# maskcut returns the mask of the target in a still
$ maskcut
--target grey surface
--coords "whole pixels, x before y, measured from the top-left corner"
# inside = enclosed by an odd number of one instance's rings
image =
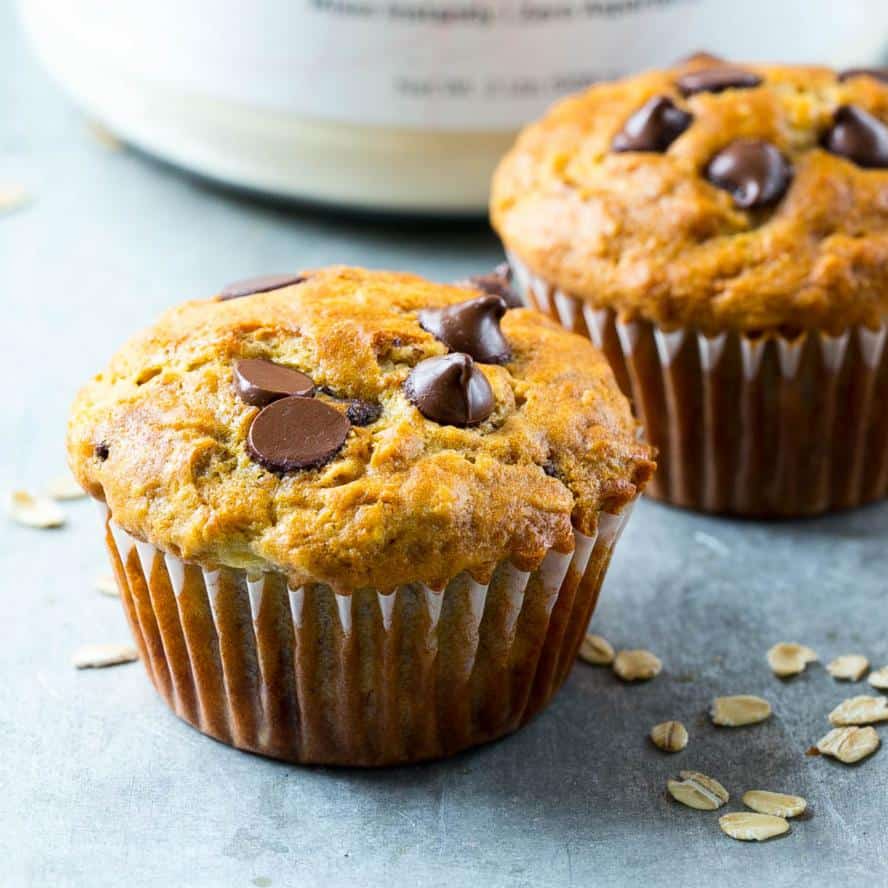
[[[805,523],[759,525],[701,518],[647,502],[640,504],[618,550],[593,626],[618,645],[650,647],[666,661],[663,675],[645,686],[623,687],[606,671],[579,666],[552,708],[517,736],[449,762],[371,773],[296,768],[242,754],[203,737],[168,713],[138,665],[78,674],[68,665],[72,649],[81,642],[125,639],[127,629],[118,603],[93,591],[93,579],[107,568],[92,507],[80,501],[66,507],[70,525],[57,532],[26,530],[0,518],[0,613],[5,639],[0,654],[0,885],[158,886],[162,885],[385,886],[750,885],[888,884],[888,752],[853,768],[802,755],[828,728],[825,713],[853,689],[833,682],[820,666],[788,684],[771,677],[763,653],[777,640],[796,639],[814,646],[823,658],[858,650],[885,664],[888,506]],[[432,231],[348,222],[270,208],[217,192],[130,153],[109,153],[89,136],[78,116],[30,61],[5,6],[0,8],[0,180],[25,182],[36,197],[30,209],[0,219],[0,296],[3,312],[0,490],[40,487],[63,466],[63,419],[77,385],[102,365],[115,345],[167,306],[248,274],[337,261],[410,269],[444,280],[488,267],[500,253],[483,227]],[[814,814],[781,839],[759,847],[734,843],[718,831],[717,816],[681,808],[664,797],[664,780],[682,767],[702,770],[720,778],[736,797],[753,786],[802,793]],[[704,715],[712,696],[756,692],[773,701],[776,715],[769,723],[737,731],[717,730]],[[649,726],[668,717],[686,720],[692,740],[684,754],[666,758],[645,741]]]

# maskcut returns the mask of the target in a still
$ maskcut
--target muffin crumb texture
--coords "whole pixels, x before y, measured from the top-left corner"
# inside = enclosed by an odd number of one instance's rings
[[[76,478],[91,495],[108,503],[113,520],[133,535],[179,557],[208,566],[284,571],[292,584],[321,581],[343,592],[370,587],[383,590],[414,581],[438,588],[464,570],[483,582],[506,558],[527,571],[536,567],[549,549],[571,550],[574,529],[594,536],[599,511],[618,513],[641,491],[653,471],[650,449],[638,440],[637,427],[604,359],[589,343],[526,309],[508,310],[499,322],[509,350],[497,364],[473,363],[493,392],[493,409],[478,424],[462,427],[429,420],[408,396],[404,383],[420,361],[447,356],[449,347],[421,326],[418,313],[479,298],[477,291],[434,284],[410,275],[335,268],[295,277],[284,288],[187,303],[166,313],[156,325],[130,341],[76,399],[68,432],[69,459]],[[258,414],[286,401],[259,407],[267,393],[293,401],[301,393],[343,414],[344,441],[337,450],[326,441],[323,464],[287,471],[269,469],[251,455],[251,444],[266,455],[289,444],[253,422]],[[274,363],[309,378],[274,372],[256,360]],[[296,427],[307,411],[290,409],[288,421]]]
[[[713,58],[694,58],[675,68],[597,85],[556,105],[543,119],[527,128],[497,170],[492,195],[491,218],[509,250],[538,276],[600,308],[612,308],[625,320],[647,320],[665,329],[692,328],[711,334],[731,329],[751,333],[815,329],[837,334],[851,325],[880,326],[888,310],[888,83],[866,72],[837,73],[827,68],[729,64]]]

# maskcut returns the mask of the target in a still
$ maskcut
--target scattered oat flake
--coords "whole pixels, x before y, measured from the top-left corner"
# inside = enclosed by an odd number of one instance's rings
[[[709,549],[715,553],[722,556],[730,554],[730,550],[726,545],[716,538],[704,532],[698,531],[694,533],[694,540],[701,545]]]
[[[119,138],[109,129],[103,124],[95,120],[90,120],[88,123],[88,129],[91,135],[104,147],[110,151],[118,151],[122,149],[123,144]]]
[[[75,651],[72,660],[73,664],[77,669],[94,668],[102,668],[132,662],[138,659],[138,652],[131,644],[110,643],[108,644],[89,644],[82,646]]]
[[[873,727],[855,727],[851,726],[833,729],[817,743],[816,748],[819,753],[831,756],[846,764],[853,764],[867,757],[876,751],[880,744],[880,738]]]
[[[807,804],[803,797],[762,790],[752,790],[747,792],[742,796],[742,801],[746,806],[759,813],[785,818],[790,818],[798,816],[806,810]]]
[[[13,520],[22,525],[37,528],[53,528],[62,526],[65,522],[64,514],[55,502],[45,497],[35,496],[25,491],[17,490],[12,493],[9,502],[9,514]]]
[[[30,202],[30,196],[24,186],[13,183],[4,183],[0,182],[0,213],[7,212],[12,212],[22,208]]]
[[[722,831],[732,838],[741,841],[763,841],[785,833],[790,829],[787,820],[782,817],[761,813],[735,812],[724,815],[719,818],[719,824]]]
[[[624,650],[619,652],[614,659],[612,666],[614,672],[618,677],[627,682],[650,680],[659,674],[662,668],[662,661],[648,650],[638,650]]]
[[[721,726],[736,727],[759,723],[769,718],[772,713],[772,709],[768,701],[756,696],[748,695],[737,695],[714,698],[710,712],[713,723]]]
[[[845,700],[829,713],[829,722],[835,726],[865,725],[888,720],[888,698],[860,695]]]
[[[667,781],[667,789],[670,795],[677,801],[689,807],[700,810],[716,810],[729,801],[729,793],[718,781],[701,773],[692,771],[680,771],[680,780],[671,779]]]
[[[119,591],[115,577],[111,574],[102,574],[97,577],[95,581],[95,588],[104,595],[114,597],[119,597]]]
[[[582,661],[591,665],[610,665],[614,659],[614,649],[606,639],[599,635],[587,633],[582,642],[579,652],[579,657]]]
[[[868,677],[868,681],[871,686],[880,690],[888,690],[888,666],[884,666],[879,669],[872,672]]]
[[[796,643],[782,642],[773,646],[767,653],[768,662],[774,674],[780,677],[789,677],[802,673],[809,662],[813,662],[818,659],[817,654],[810,647]]]
[[[869,668],[869,662],[866,657],[858,654],[841,655],[833,660],[826,667],[831,676],[839,680],[843,680],[855,682],[859,681]]]
[[[656,725],[651,729],[650,738],[657,747],[668,752],[677,752],[683,750],[688,744],[688,732],[684,725],[678,721],[671,720]]]
[[[47,493],[53,500],[73,500],[85,497],[86,493],[70,473],[55,477],[47,486]]]

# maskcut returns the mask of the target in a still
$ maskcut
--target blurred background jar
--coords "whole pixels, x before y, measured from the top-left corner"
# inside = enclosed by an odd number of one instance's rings
[[[474,0],[77,0],[19,0],[24,22],[42,62],[88,113],[128,141],[176,164],[227,184],[282,197],[369,211],[451,216],[484,214],[490,174],[521,124],[535,117],[559,97],[597,80],[671,62],[700,49],[738,60],[818,61],[840,67],[884,63],[888,46],[888,0]]]

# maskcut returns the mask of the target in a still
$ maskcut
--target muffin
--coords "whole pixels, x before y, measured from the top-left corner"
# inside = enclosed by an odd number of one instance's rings
[[[377,766],[448,755],[515,730],[548,702],[570,670],[624,520],[653,470],[651,455],[606,362],[589,342],[527,309],[508,310],[503,297],[406,275],[334,267],[301,276],[259,279],[227,288],[214,299],[184,303],[130,342],[76,398],[69,425],[68,452],[73,472],[102,508],[105,537],[131,627],[151,680],[178,716],[207,734],[240,748],[296,762]]]
[[[673,504],[707,511],[765,517],[815,514],[884,498],[888,489],[888,360],[884,349],[888,308],[888,71],[834,71],[819,67],[737,66],[703,54],[676,67],[594,87],[555,106],[545,118],[525,130],[496,172],[492,193],[492,221],[505,244],[517,283],[529,302],[603,349],[659,452],[660,467],[650,493]]]

